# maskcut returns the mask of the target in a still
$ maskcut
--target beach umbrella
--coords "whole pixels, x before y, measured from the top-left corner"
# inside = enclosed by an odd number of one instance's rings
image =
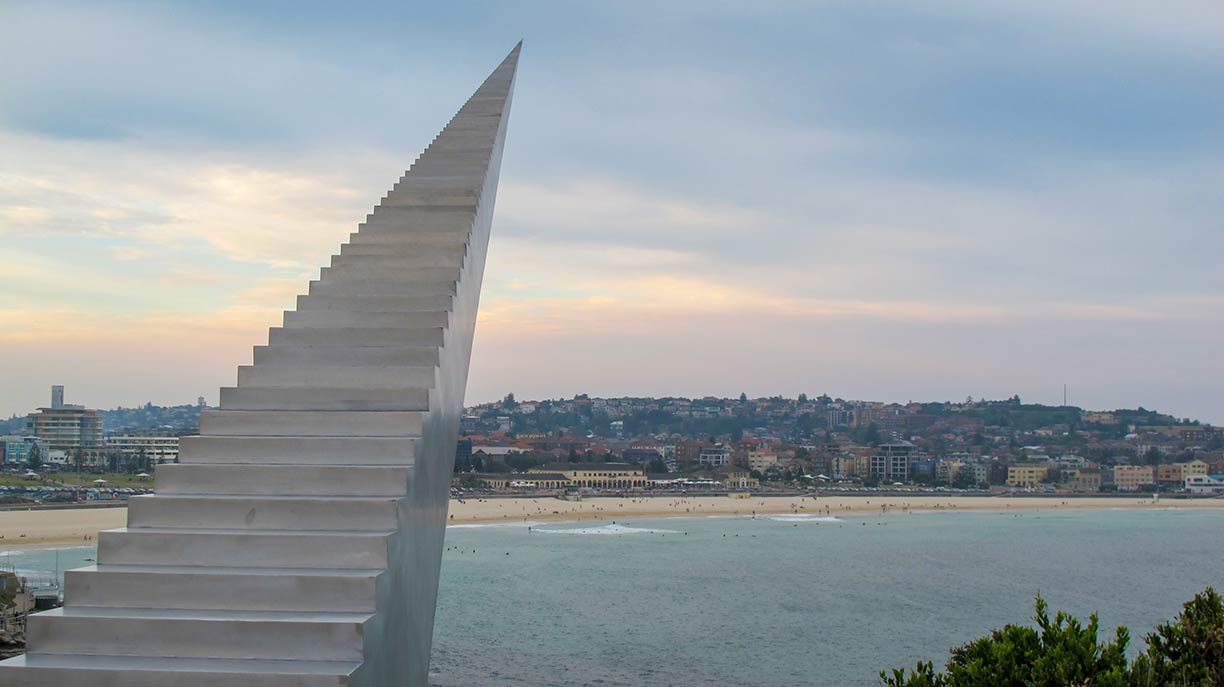
[[[37,473],[33,471],[28,471],[22,476],[26,477],[35,478],[39,477]]]
[[[141,472],[136,475],[137,478],[147,478],[151,476],[150,474],[145,472]]]
[[[97,479],[92,482],[95,484],[105,484],[108,482],[104,479]]]

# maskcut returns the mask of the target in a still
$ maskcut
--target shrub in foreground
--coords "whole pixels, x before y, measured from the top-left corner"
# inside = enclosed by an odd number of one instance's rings
[[[1010,625],[953,650],[943,673],[936,672],[931,662],[919,662],[912,671],[897,669],[879,674],[884,687],[1224,687],[1224,608],[1220,595],[1210,588],[1185,604],[1179,617],[1146,637],[1147,650],[1129,665],[1125,656],[1130,634],[1125,627],[1117,628],[1111,641],[1100,642],[1098,616],[1091,615],[1087,624],[1060,610],[1051,621],[1046,602],[1039,595],[1035,602],[1035,627]]]

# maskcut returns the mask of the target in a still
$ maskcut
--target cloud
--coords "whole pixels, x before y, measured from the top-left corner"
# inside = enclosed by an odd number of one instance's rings
[[[297,7],[290,17],[264,6],[43,3],[0,7],[0,235],[6,243],[0,355],[23,362],[0,401],[24,411],[52,379],[69,380],[91,404],[192,399],[224,382],[351,230],[495,62],[509,31],[527,38],[506,153],[471,380],[473,399],[581,391],[635,393],[831,392],[880,398],[1038,395],[1067,381],[1099,405],[1167,405],[1181,414],[1223,416],[1214,348],[1221,332],[1221,175],[1220,9],[1186,0],[1168,4],[991,0],[868,7],[856,2],[558,4],[484,7],[386,5],[375,24],[340,7]]]

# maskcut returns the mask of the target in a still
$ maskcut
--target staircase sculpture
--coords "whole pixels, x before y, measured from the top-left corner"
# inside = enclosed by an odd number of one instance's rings
[[[426,685],[451,474],[485,259],[520,43],[473,95],[332,259],[263,346],[255,346],[253,365],[239,367],[237,387],[221,389],[221,409],[202,413],[199,436],[183,437],[179,464],[158,466],[156,494],[130,499],[127,528],[100,533],[97,565],[67,572],[64,607],[29,617],[27,654],[0,663],[0,686],[278,687]]]

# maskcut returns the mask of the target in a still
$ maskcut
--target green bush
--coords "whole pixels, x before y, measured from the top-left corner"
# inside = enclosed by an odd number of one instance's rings
[[[883,687],[1224,687],[1224,608],[1220,595],[1210,588],[1185,604],[1179,617],[1146,637],[1147,650],[1128,666],[1125,656],[1130,634],[1124,626],[1116,629],[1112,641],[1100,642],[1098,618],[1093,614],[1086,625],[1067,613],[1058,612],[1051,622],[1046,602],[1039,595],[1035,602],[1035,627],[1010,625],[953,650],[944,673],[936,672],[931,662],[919,662],[913,670],[896,669],[879,673]]]

